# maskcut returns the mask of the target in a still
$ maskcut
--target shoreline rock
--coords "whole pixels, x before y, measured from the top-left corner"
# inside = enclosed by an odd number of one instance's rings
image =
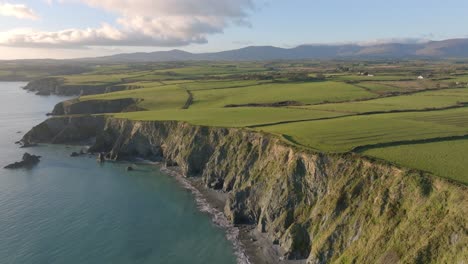
[[[97,157],[97,161],[100,163],[104,163],[106,159],[105,156],[107,155],[104,153],[99,153]]]
[[[36,165],[40,162],[40,156],[32,155],[26,152],[27,153],[24,153],[21,161],[17,162],[15,162],[4,167],[6,169],[14,169],[27,168],[31,168]]]

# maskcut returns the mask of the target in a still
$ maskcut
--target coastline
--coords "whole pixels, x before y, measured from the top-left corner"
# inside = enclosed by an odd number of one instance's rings
[[[191,192],[195,199],[199,211],[209,214],[213,223],[224,230],[226,235],[227,240],[231,242],[238,264],[257,264],[250,261],[250,259],[246,252],[244,244],[239,235],[240,232],[238,228],[231,224],[225,216],[223,212],[224,204],[227,198],[225,194],[204,188],[203,184],[201,183],[200,179],[189,179],[183,176],[178,167],[168,168],[159,163],[152,163],[160,169],[160,171],[167,175],[175,178],[183,188]]]
[[[22,148],[12,143],[18,140],[35,125],[42,122],[48,117],[44,116],[60,98],[55,96],[39,96],[25,92],[14,83],[2,94],[6,102],[12,102],[11,106],[7,103],[3,103],[2,130],[2,167],[0,173],[3,190],[1,198],[4,217],[2,227],[2,242],[1,263],[34,263],[39,259],[53,259],[61,263],[84,263],[88,262],[109,263],[105,259],[115,259],[128,263],[139,262],[142,258],[154,259],[165,254],[169,256],[174,253],[163,249],[170,247],[176,252],[177,248],[171,244],[172,238],[164,234],[171,232],[177,233],[179,240],[187,239],[186,246],[193,244],[174,259],[193,258],[193,262],[202,263],[204,259],[217,259],[221,264],[225,258],[230,263],[237,263],[230,241],[225,240],[225,231],[212,225],[211,217],[199,213],[193,202],[193,196],[180,187],[178,183],[163,173],[151,174],[139,171],[132,174],[120,170],[120,165],[108,164],[104,168],[96,164],[95,155],[85,154],[77,159],[69,156],[74,151],[79,152],[83,145],[59,144],[40,144],[36,147]],[[38,165],[32,169],[4,170],[3,166],[16,161],[25,152],[44,156]],[[190,209],[184,214],[170,208],[166,214],[165,208],[153,205],[164,204],[164,200],[153,197],[181,197],[183,203],[180,207]],[[169,220],[169,223],[190,223],[185,229],[195,229],[190,226],[202,223],[200,231],[184,232],[177,228],[178,224],[158,224],[173,218],[166,216],[173,214],[181,217],[175,221]],[[177,191],[174,196],[158,195],[159,186],[168,186]],[[127,200],[139,206],[128,206],[124,203],[115,201]],[[164,176],[162,180],[148,178],[157,175]],[[201,247],[208,250],[195,257]],[[149,199],[143,204],[138,202],[141,197]],[[92,232],[83,239],[83,230]],[[154,183],[158,186],[147,187],[144,183]],[[179,199],[172,207],[179,208]],[[82,259],[77,257],[76,252],[81,252]],[[125,193],[120,189],[114,187],[123,186]],[[145,170],[159,171],[150,167]],[[104,190],[100,193],[89,190]],[[124,207],[115,211],[111,208]],[[168,232],[157,228],[165,227]],[[197,236],[201,241],[195,243]],[[212,252],[211,248],[221,250]],[[124,254],[128,259],[122,260]],[[123,199],[107,199],[111,197]],[[212,233],[215,240],[211,240]],[[168,243],[164,242],[166,236]],[[113,185],[105,183],[117,183]]]
[[[228,194],[223,192],[208,188],[204,185],[201,178],[197,177],[188,178],[183,176],[178,166],[167,167],[161,162],[155,162],[137,159],[120,160],[119,163],[149,166],[156,166],[165,176],[172,177],[179,183],[181,188],[190,191],[195,199],[196,205],[199,211],[210,215],[212,223],[224,231],[227,239],[231,244],[238,264],[305,264],[307,260],[288,260],[283,258],[284,252],[279,245],[275,245],[268,237],[257,230],[256,226],[252,225],[233,225],[226,217],[224,213],[224,208]],[[80,157],[94,158],[97,156],[91,152],[80,155]],[[70,145],[76,147],[83,147],[83,149],[88,149],[88,145]],[[68,146],[68,144],[60,144],[64,146]],[[104,162],[116,162],[108,160]]]
[[[283,259],[283,252],[279,246],[274,244],[268,237],[257,230],[256,226],[252,225],[246,225],[236,226],[230,223],[224,214],[224,208],[228,194],[223,192],[208,188],[202,183],[202,179],[196,177],[188,178],[183,176],[178,167],[166,167],[159,163],[153,163],[149,163],[156,166],[165,174],[172,177],[175,177],[182,187],[190,191],[194,196],[199,210],[210,215],[214,224],[224,229],[228,240],[232,243],[239,264],[305,264],[307,260],[289,260]]]
[[[22,140],[26,143],[42,143],[65,144],[95,137],[96,141],[89,152],[106,153],[109,159],[134,162],[157,158],[177,167],[163,168],[166,174],[175,175],[195,196],[200,210],[211,214],[214,222],[220,226],[228,227],[227,237],[235,246],[242,245],[244,250],[236,250],[241,259],[245,256],[256,263],[303,263],[307,260],[311,263],[325,262],[338,256],[345,257],[352,253],[364,263],[395,256],[395,251],[388,252],[385,247],[367,244],[370,235],[391,234],[383,241],[391,246],[391,240],[406,241],[413,253],[397,257],[431,257],[424,248],[414,247],[413,241],[392,232],[395,228],[401,228],[411,237],[421,237],[428,229],[427,223],[437,221],[437,234],[453,233],[453,237],[464,236],[460,231],[454,231],[442,223],[451,221],[460,229],[463,225],[464,208],[459,206],[459,201],[465,199],[465,188],[427,175],[349,155],[345,156],[321,154],[289,146],[276,138],[237,129],[201,127],[178,122],[155,122],[135,121],[95,116],[53,117],[32,129]],[[457,254],[450,254],[454,243],[462,245],[464,238],[450,243],[444,243],[435,236],[430,240],[446,253],[443,258],[456,260]],[[442,210],[451,210],[451,214],[426,213],[434,208],[434,203],[443,204]],[[221,193],[200,183],[224,182]],[[268,240],[266,236],[280,245],[288,253],[282,255],[276,249],[276,245]],[[263,233],[259,234],[252,226],[243,227],[244,224],[260,225]],[[303,261],[283,261],[280,256]],[[311,234],[309,230],[316,229],[319,234]],[[349,218],[355,219],[354,224],[349,225]],[[223,201],[226,202],[225,210],[221,210]],[[411,212],[412,218],[406,217],[406,212]],[[452,193],[449,198],[444,193]],[[419,219],[428,219],[421,223]]]
[[[136,159],[132,160],[131,158],[120,162],[131,164],[140,164],[144,165],[155,166],[164,174],[170,177],[174,177],[181,187],[191,192],[196,201],[196,205],[199,211],[210,215],[212,223],[223,230],[227,239],[232,245],[238,264],[270,264],[294,263],[301,264],[306,262],[292,261],[280,261],[281,257],[279,247],[275,245],[265,236],[257,232],[253,226],[234,226],[226,217],[224,213],[224,208],[228,194],[223,192],[208,188],[202,183],[202,179],[197,177],[184,177],[178,166],[167,167],[161,162],[154,162]],[[79,156],[84,157],[95,157],[95,154],[87,152],[89,144],[82,142],[70,146],[80,146],[85,150],[86,154]],[[21,88],[30,92],[34,92],[26,89],[24,84]],[[37,145],[31,145],[24,148],[34,147]],[[58,145],[68,146],[68,143]],[[66,96],[62,95],[66,99],[71,98]],[[42,96],[40,93],[35,96]],[[45,94],[46,97],[52,94]]]

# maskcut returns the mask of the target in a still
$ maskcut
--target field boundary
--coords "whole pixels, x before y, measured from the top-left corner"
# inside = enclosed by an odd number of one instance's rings
[[[185,90],[188,95],[187,101],[185,103],[182,108],[183,109],[189,109],[189,108],[193,103],[194,99],[193,94],[190,90],[186,89]]]
[[[456,136],[440,137],[424,139],[407,140],[382,143],[371,144],[367,145],[359,146],[354,148],[349,152],[360,153],[361,153],[367,150],[379,148],[382,148],[398,146],[409,145],[422,144],[439,142],[448,141],[452,141],[459,140],[468,139],[468,134],[464,134],[466,135]]]
[[[468,102],[464,102],[457,105],[440,108],[427,109],[401,110],[379,111],[360,113],[351,113],[338,116],[318,118],[298,120],[292,120],[270,123],[247,126],[249,128],[254,128],[270,126],[286,124],[304,122],[315,121],[335,119],[345,118],[349,117],[358,116],[367,116],[383,114],[388,114],[409,113],[430,112],[441,111],[461,108],[468,107]],[[321,111],[328,112],[345,113],[343,112],[324,110],[309,109],[307,110],[314,111]],[[289,107],[291,109],[297,109],[293,108]],[[301,109],[306,109],[304,108],[298,108]]]

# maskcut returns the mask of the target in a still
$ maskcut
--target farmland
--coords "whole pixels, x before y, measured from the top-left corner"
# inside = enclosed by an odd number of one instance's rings
[[[468,103],[468,89],[463,88],[461,89],[447,89],[435,91],[421,92],[415,94],[381,98],[366,101],[352,102],[329,104],[325,104],[313,106],[306,107],[310,109],[354,113],[385,112],[411,110],[424,110],[437,109],[451,107],[455,107],[463,103]]]
[[[333,82],[313,82],[309,83],[271,84],[258,85],[233,89],[208,90],[194,91],[194,96],[196,99],[193,105],[194,108],[210,108],[223,107],[229,105],[267,104],[284,101],[295,101],[304,104],[315,104],[325,102],[335,102],[352,100],[375,97],[374,95],[357,87],[345,83]]]
[[[468,164],[466,161],[466,151],[468,148],[468,139],[463,139],[461,140],[456,140],[417,144],[412,144],[366,150],[364,154],[375,157],[394,162],[402,166],[429,171],[441,176],[454,179],[458,181],[467,183],[466,174],[468,170]]]
[[[406,113],[353,116],[324,120],[301,122],[296,122],[285,124],[264,127],[260,128],[264,131],[286,136],[296,143],[323,151],[330,152],[345,152],[350,151],[357,147],[397,141],[404,141],[456,136],[468,134],[468,108],[461,108],[461,109],[441,111],[436,113],[421,112],[413,113]]]
[[[138,120],[144,120],[185,121],[197,125],[221,127],[244,127],[260,125],[267,123],[287,122],[294,121],[320,119],[342,116],[342,114],[324,111],[320,111],[295,109],[284,109],[261,107],[244,107],[240,108],[222,108],[214,110],[212,109],[186,109],[188,110],[177,109],[158,111],[150,111],[123,113],[115,114],[116,117]]]
[[[468,156],[467,140],[463,138],[468,134],[468,73],[464,63],[415,61],[411,62],[319,62],[223,63],[195,62],[159,63],[139,65],[110,65],[97,67],[80,74],[56,75],[65,80],[64,85],[102,85],[125,87],[122,91],[80,97],[78,101],[101,100],[112,100],[128,98],[138,99],[138,112],[106,113],[115,117],[136,120],[171,120],[188,122],[197,125],[221,127],[237,127],[274,135],[293,144],[321,152],[334,153],[346,153],[350,152],[383,160],[402,166],[429,172],[437,176],[448,178],[468,184],[467,168],[464,162]]]

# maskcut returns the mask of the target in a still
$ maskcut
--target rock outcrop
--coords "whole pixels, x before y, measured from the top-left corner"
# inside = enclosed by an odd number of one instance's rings
[[[12,169],[27,168],[31,168],[40,162],[40,156],[32,155],[28,153],[25,153],[23,156],[21,161],[10,164],[4,167],[6,169]]]
[[[48,119],[44,122],[36,126],[24,136],[21,141],[23,145],[28,145],[37,144],[35,142],[45,142],[55,144],[77,144],[91,140],[98,134],[101,132],[105,124],[105,118],[101,116],[83,116],[79,117],[53,117]]]
[[[51,77],[46,78],[34,80],[28,83],[23,89],[33,92],[39,95],[51,95],[51,94],[68,96],[89,95],[105,93],[125,90],[137,88],[137,87],[128,86],[124,85],[79,85],[67,84],[63,78]]]
[[[23,89],[34,92],[39,95],[61,94],[62,94],[61,88],[63,86],[64,82],[65,81],[61,78],[57,78],[49,77],[48,78],[38,79],[39,80],[34,80],[28,83]]]
[[[138,99],[124,98],[126,99],[106,100],[88,100],[82,101],[78,99],[74,99],[61,102],[56,105],[53,110],[51,114],[54,115],[64,115],[87,114],[114,113],[120,112],[135,111],[142,110],[137,105],[140,100]]]
[[[93,116],[52,118],[33,128],[22,140],[27,143],[67,143],[96,138],[90,152],[105,152],[110,159],[125,159],[133,157],[164,161],[171,165],[178,165],[186,177],[201,177],[206,186],[219,189],[230,194],[225,206],[225,214],[234,224],[251,224],[268,235],[272,242],[281,245],[287,259],[307,259],[307,263],[462,263],[468,259],[467,239],[468,191],[466,186],[454,183],[419,172],[407,170],[352,154],[324,154],[292,146],[273,136],[242,129],[229,128],[212,128],[192,125],[180,122],[150,122],[122,120],[109,117]]]

